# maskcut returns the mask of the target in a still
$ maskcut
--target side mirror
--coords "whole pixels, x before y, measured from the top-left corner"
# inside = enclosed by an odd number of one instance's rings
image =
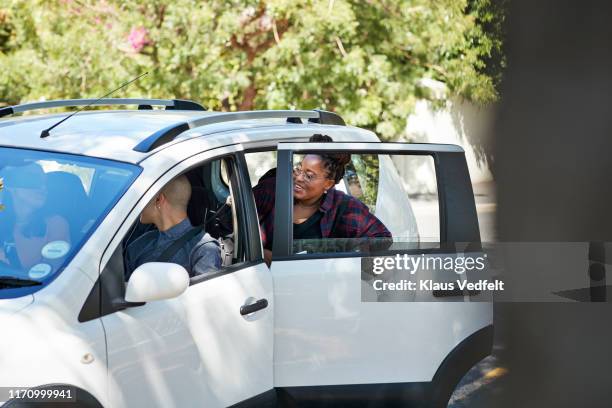
[[[186,290],[189,285],[189,274],[183,266],[173,263],[151,262],[139,266],[132,274],[127,284],[125,299],[128,302],[146,302],[158,300],[174,298],[179,296]]]

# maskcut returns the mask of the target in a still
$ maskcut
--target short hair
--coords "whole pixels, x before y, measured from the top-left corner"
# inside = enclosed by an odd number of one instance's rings
[[[187,210],[188,205],[192,192],[191,185],[188,179],[185,175],[182,175],[177,177],[163,187],[161,191],[172,206],[178,209]]]

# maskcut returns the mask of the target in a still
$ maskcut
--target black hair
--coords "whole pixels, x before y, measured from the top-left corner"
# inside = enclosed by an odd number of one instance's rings
[[[346,166],[351,160],[351,155],[347,153],[342,153],[326,152],[324,153],[316,153],[322,160],[324,166],[329,178],[334,180],[336,184],[344,177]],[[324,142],[333,142],[333,139],[329,135],[315,134],[309,138],[309,142],[315,142],[319,143]]]

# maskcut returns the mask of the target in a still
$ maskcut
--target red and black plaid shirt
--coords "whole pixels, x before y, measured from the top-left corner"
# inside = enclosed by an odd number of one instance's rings
[[[390,238],[391,234],[381,221],[370,212],[367,206],[359,200],[333,188],[324,196],[319,209],[323,214],[320,222],[322,238],[361,238],[365,237],[374,238]],[[272,249],[274,222],[274,212],[276,178],[270,170],[259,181],[253,189],[261,230],[263,248]],[[336,221],[338,210],[345,199],[344,209]]]

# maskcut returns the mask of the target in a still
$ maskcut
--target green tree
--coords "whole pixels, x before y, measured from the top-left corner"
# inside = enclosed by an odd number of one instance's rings
[[[407,117],[418,98],[433,98],[421,80],[430,78],[445,82],[450,95],[457,95],[478,103],[487,103],[497,98],[496,83],[504,59],[490,63],[494,57],[501,55],[500,10],[491,5],[491,0],[268,0],[256,1],[136,0],[13,0],[0,7],[0,100],[11,104],[27,100],[99,96],[120,83],[145,71],[151,74],[124,91],[121,95],[194,99],[215,110],[284,109],[288,108],[305,109],[320,108],[337,111],[351,124],[374,129],[386,139],[392,139],[403,131]]]

